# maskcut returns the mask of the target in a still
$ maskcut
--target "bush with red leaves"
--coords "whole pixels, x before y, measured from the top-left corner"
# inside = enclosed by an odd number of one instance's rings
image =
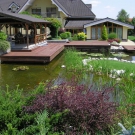
[[[118,43],[122,42],[121,41],[120,39],[109,39],[107,40],[109,43],[113,43],[111,42],[116,41]]]
[[[114,87],[110,87],[104,88],[100,91],[96,90],[93,91],[92,87],[88,88],[84,85],[77,85],[73,83],[69,83],[67,82],[65,83],[59,84],[58,86],[54,87],[52,85],[48,85],[46,88],[46,94],[42,95],[38,95],[31,105],[29,106],[24,107],[24,110],[28,113],[42,112],[45,109],[47,109],[50,115],[51,115],[55,114],[59,112],[65,112],[63,111],[68,110],[67,114],[62,116],[62,117],[58,122],[57,124],[53,125],[55,130],[60,131],[60,130],[66,133],[67,135],[67,130],[70,126],[70,134],[82,134],[85,132],[92,134],[94,134],[99,131],[108,131],[108,127],[113,124],[114,124],[115,120],[113,119],[116,117],[118,104],[110,100],[110,96],[114,89]]]

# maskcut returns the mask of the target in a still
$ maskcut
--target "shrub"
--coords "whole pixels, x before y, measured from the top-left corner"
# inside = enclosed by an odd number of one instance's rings
[[[65,33],[61,33],[60,36],[62,39],[67,39],[68,37],[69,36]]]
[[[102,40],[107,40],[108,38],[107,30],[105,24],[102,29],[102,33],[101,36]]]
[[[56,18],[46,18],[46,20],[51,22],[51,24],[48,24],[48,26],[50,29],[51,33],[49,34],[53,37],[51,38],[57,38],[58,34],[58,30],[61,26],[62,25],[60,21]]]
[[[9,42],[4,40],[0,40],[0,50],[4,51],[3,52],[7,51],[10,47],[10,43]]]
[[[117,38],[117,37],[116,33],[113,32],[108,35],[108,39],[113,39]]]
[[[71,36],[71,32],[64,32],[66,33],[68,38],[72,37]]]
[[[110,43],[114,42],[114,41],[118,43],[122,42],[121,41],[120,39],[108,39],[107,41]]]
[[[74,34],[72,40],[73,40],[77,41],[78,39],[77,34]]]
[[[7,36],[4,32],[0,31],[0,40],[6,40],[7,38]]]
[[[85,40],[87,36],[86,35],[84,32],[81,32],[77,34],[78,41],[79,40]]]
[[[114,41],[117,41],[115,42],[119,43],[122,41],[120,39],[114,39]]]
[[[57,131],[62,131],[66,133],[70,130],[70,134],[82,134],[86,132],[90,134],[94,134],[98,131],[107,131],[109,126],[114,123],[114,117],[116,112],[117,105],[115,102],[111,102],[110,99],[110,95],[114,88],[105,88],[100,91],[99,91],[95,89],[94,91],[92,87],[88,88],[84,85],[77,85],[73,80],[70,82],[64,82],[55,87],[54,87],[50,82],[46,88],[46,94],[38,95],[37,97],[30,106],[25,106],[25,111],[29,113],[41,112],[46,109],[51,115],[67,110],[65,115],[61,115],[61,116],[57,121],[57,122],[53,128]]]

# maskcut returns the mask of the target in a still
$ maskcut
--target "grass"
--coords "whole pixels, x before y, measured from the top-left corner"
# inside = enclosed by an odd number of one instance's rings
[[[128,39],[132,41],[135,41],[135,36],[128,36]]]

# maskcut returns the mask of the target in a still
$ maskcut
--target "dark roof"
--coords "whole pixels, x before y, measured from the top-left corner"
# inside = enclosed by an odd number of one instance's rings
[[[94,19],[96,20],[72,20],[68,21],[68,22],[65,26],[66,29],[74,29],[72,28],[77,29],[83,29],[85,24],[88,24],[93,22],[98,19]]]
[[[10,11],[8,10],[10,5],[14,2],[15,3],[19,6],[19,9],[15,12],[19,12],[26,3],[28,0],[0,0],[0,11]]]
[[[50,22],[45,20],[32,17],[32,16],[15,13],[5,12],[0,12],[0,23],[4,20],[2,18],[4,17],[6,21],[7,18],[7,20],[11,19],[12,20],[13,19],[17,21],[25,22],[30,23],[35,23],[33,22],[38,23],[50,23]]]
[[[69,16],[72,17],[80,17],[91,18],[95,18],[95,14],[81,1],[83,0],[53,0],[58,6],[59,7]]]

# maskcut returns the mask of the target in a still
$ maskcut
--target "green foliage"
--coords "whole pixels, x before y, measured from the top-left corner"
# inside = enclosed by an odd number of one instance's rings
[[[38,130],[39,132],[39,128],[37,128],[37,124],[35,120],[35,119],[37,115],[35,114],[30,114],[24,113],[23,108],[24,105],[26,105],[30,104],[33,99],[34,99],[36,95],[40,93],[44,93],[46,91],[44,90],[45,84],[42,83],[33,91],[24,95],[22,90],[19,89],[19,86],[17,86],[16,90],[9,90],[9,88],[7,85],[7,90],[4,90],[0,89],[0,133],[2,133],[2,135],[18,135],[22,133],[22,135],[29,134],[35,134]]]
[[[58,34],[58,31],[59,29],[62,25],[60,21],[56,18],[46,18],[47,22],[48,21],[52,23],[47,26],[50,28],[51,33],[50,33],[52,37],[53,38],[57,38]]]
[[[60,36],[62,39],[67,39],[68,37],[69,36],[65,33],[61,33]]]
[[[9,42],[4,40],[0,40],[0,50],[4,51],[3,52],[7,51],[10,47],[10,43]]]
[[[68,38],[72,37],[71,36],[71,32],[64,32],[66,33]]]
[[[78,54],[77,50],[76,50],[73,48],[69,48],[65,50],[64,64],[66,65],[67,69],[72,68],[78,69],[78,70],[82,68],[82,59],[81,55]]]
[[[117,20],[125,23],[129,23],[129,14],[123,9],[120,11],[119,12],[117,16]]]
[[[4,32],[0,31],[0,40],[6,40],[7,38],[7,36]]]
[[[83,32],[81,32],[77,34],[78,41],[79,40],[85,40],[87,37],[85,33]]]
[[[128,39],[132,41],[135,41],[135,36],[128,36]]]
[[[101,36],[102,40],[107,40],[108,38],[107,30],[105,24],[102,29],[102,33]]]
[[[19,14],[29,15],[36,18],[43,19],[45,19],[40,15],[32,14],[27,11],[24,11]]]
[[[71,38],[71,32],[63,32],[65,33],[61,33],[60,36],[62,39],[63,39]]]
[[[108,35],[108,39],[113,39],[117,38],[117,37],[116,33],[113,32]]]
[[[78,38],[77,34],[74,34],[72,38],[72,40],[73,40],[77,41],[78,39]]]
[[[39,113],[36,119],[37,124],[39,128],[39,133],[40,131],[39,135],[46,135],[48,133],[49,127],[47,124],[46,119],[48,118],[48,114],[46,110],[45,110],[41,113]]]

